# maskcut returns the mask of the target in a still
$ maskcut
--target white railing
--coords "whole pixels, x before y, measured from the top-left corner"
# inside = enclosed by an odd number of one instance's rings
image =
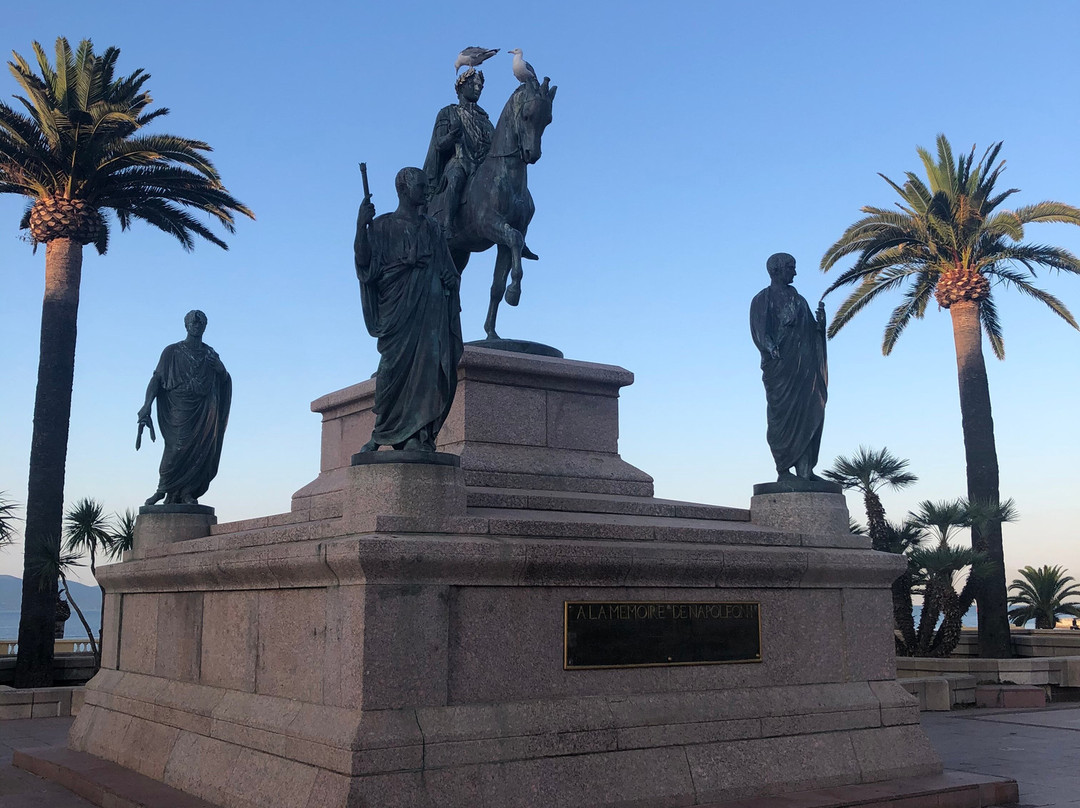
[[[85,639],[81,640],[75,639],[60,639],[54,641],[54,654],[92,653],[92,648],[90,642]],[[5,656],[15,656],[18,651],[18,644],[17,640],[0,640],[0,657]],[[100,638],[96,639],[100,642]]]

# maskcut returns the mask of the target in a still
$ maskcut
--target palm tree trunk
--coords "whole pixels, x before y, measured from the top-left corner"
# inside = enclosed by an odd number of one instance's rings
[[[87,621],[83,613],[71,595],[66,577],[61,573],[60,579],[65,594],[69,603],[75,610],[78,617],[83,626],[89,641],[95,663],[95,673],[100,667],[100,652],[98,644],[95,641],[92,630]]]
[[[867,531],[871,539],[872,549],[881,551],[886,550],[887,542],[887,527],[884,508],[878,495],[873,490],[864,490],[864,506],[867,516]]]
[[[917,640],[914,622],[911,593],[913,579],[912,572],[908,569],[891,584],[894,620],[895,628],[900,631],[903,645],[904,655],[913,655]]]
[[[53,677],[53,640],[57,594],[57,577],[43,581],[33,559],[32,546],[45,544],[59,551],[63,512],[66,454],[68,439],[76,341],[76,328],[83,246],[71,239],[56,239],[46,244],[46,279],[42,311],[39,364],[29,465],[29,482],[26,509],[24,563],[18,652],[13,683],[19,688],[51,686]]]
[[[968,500],[999,503],[999,476],[988,382],[983,352],[978,302],[960,301],[950,307],[958,369],[959,393],[966,459]],[[973,526],[972,531],[972,547],[985,554],[991,568],[976,584],[976,601],[978,605],[979,654],[984,658],[1010,658],[1011,651],[1001,525],[1000,521],[994,521],[986,526]]]

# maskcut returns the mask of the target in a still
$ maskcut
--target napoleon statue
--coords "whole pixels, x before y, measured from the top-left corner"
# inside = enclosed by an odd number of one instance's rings
[[[828,383],[824,303],[819,303],[815,318],[805,300],[791,285],[796,274],[796,260],[788,253],[776,253],[767,260],[767,269],[771,279],[770,285],[754,297],[750,309],[750,327],[753,340],[760,353],[762,374],[767,400],[767,439],[774,458],[779,482],[800,480],[826,482],[812,472],[817,462],[823,427]]]
[[[460,280],[438,223],[421,211],[427,199],[428,182],[425,173],[417,168],[403,168],[394,179],[400,205],[394,212],[375,217],[375,209],[367,195],[359,208],[354,245],[355,270],[360,286],[363,315],[368,332],[378,340],[379,361],[373,410],[376,418],[371,438],[360,452],[372,452],[383,446],[412,451],[435,452],[436,437],[450,409],[457,385],[457,365],[463,351],[458,290]]]
[[[153,505],[164,499],[164,505],[184,504],[194,506],[217,474],[223,440],[229,416],[232,389],[231,378],[215,350],[201,340],[208,321],[203,311],[192,310],[184,318],[187,336],[183,341],[167,346],[163,351],[148,386],[144,404],[138,413],[139,432],[135,448],[140,447],[143,428],[149,427],[152,439],[154,435],[150,406],[156,401],[158,422],[165,446],[159,470],[159,480],[156,492],[146,501],[146,505]]]
[[[439,223],[448,241],[456,234],[455,220],[466,183],[489,152],[494,134],[494,128],[485,110],[478,104],[484,85],[484,74],[471,67],[456,79],[455,86],[458,102],[442,108],[437,115],[424,165],[424,172],[427,178],[429,200],[426,212]]]

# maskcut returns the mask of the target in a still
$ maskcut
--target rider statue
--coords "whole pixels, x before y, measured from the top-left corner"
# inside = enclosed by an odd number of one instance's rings
[[[454,237],[456,215],[467,182],[489,151],[494,133],[494,128],[487,113],[477,103],[483,90],[484,74],[471,67],[454,82],[459,103],[446,106],[438,112],[424,166],[429,185],[427,214],[437,221],[447,239]]]

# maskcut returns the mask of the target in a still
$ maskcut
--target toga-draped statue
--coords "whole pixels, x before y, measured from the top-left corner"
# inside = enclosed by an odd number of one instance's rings
[[[144,406],[138,411],[139,439],[144,427],[149,427],[152,438],[151,405],[156,399],[158,422],[165,446],[159,470],[158,490],[145,503],[151,506],[164,498],[164,504],[196,504],[217,474],[223,439],[230,411],[232,387],[231,378],[215,350],[201,340],[208,321],[203,311],[192,310],[184,318],[187,336],[183,341],[168,346],[164,349],[148,386]]]
[[[775,461],[779,483],[796,477],[804,480],[823,481],[812,471],[817,462],[823,427],[828,382],[824,304],[820,302],[815,318],[805,300],[791,285],[796,273],[794,256],[777,252],[766,261],[771,283],[754,297],[750,309],[750,327],[753,340],[761,355],[761,366],[767,404],[767,439]]]
[[[463,351],[458,290],[460,279],[438,224],[420,211],[427,198],[428,183],[424,172],[417,168],[403,168],[394,180],[400,203],[396,211],[376,217],[373,204],[366,198],[359,208],[354,246],[355,268],[360,287],[364,321],[371,336],[378,338],[379,361],[373,410],[377,417],[371,439],[360,451],[374,451],[384,444],[399,449],[434,452],[436,437],[450,409],[457,385],[457,365]]]
[[[471,67],[454,82],[459,102],[442,108],[437,115],[424,165],[424,172],[427,176],[429,201],[426,212],[439,223],[448,240],[456,234],[456,218],[466,183],[489,152],[494,134],[494,128],[487,113],[478,103],[484,84],[484,74]]]

